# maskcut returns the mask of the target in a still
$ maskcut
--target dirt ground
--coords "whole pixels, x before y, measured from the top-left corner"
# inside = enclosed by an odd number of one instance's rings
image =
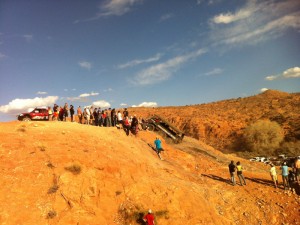
[[[112,127],[98,127],[68,122],[14,122],[0,123],[0,168],[1,172],[0,207],[0,225],[66,224],[85,225],[108,225],[143,224],[142,218],[151,207],[156,219],[156,225],[243,224],[291,224],[300,224],[300,196],[299,186],[293,184],[296,192],[283,190],[281,175],[279,175],[280,188],[275,189],[269,175],[269,166],[256,162],[252,162],[238,158],[233,155],[226,155],[199,141],[185,136],[183,143],[175,145],[163,139],[162,161],[148,144],[152,145],[157,134],[149,131],[140,131],[137,136],[126,136],[125,131]],[[229,179],[228,165],[231,160],[240,161],[245,169],[246,186],[232,186]]]

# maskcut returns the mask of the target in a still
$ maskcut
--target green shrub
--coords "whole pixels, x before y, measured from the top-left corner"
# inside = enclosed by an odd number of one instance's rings
[[[243,137],[249,151],[260,153],[273,153],[280,145],[284,138],[284,135],[283,130],[278,123],[269,121],[267,120],[259,120],[246,128]]]

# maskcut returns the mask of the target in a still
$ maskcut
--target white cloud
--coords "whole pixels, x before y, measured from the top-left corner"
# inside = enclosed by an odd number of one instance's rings
[[[31,42],[33,39],[33,35],[29,34],[27,34],[23,35],[23,36],[27,42]]]
[[[159,105],[155,102],[144,102],[138,105],[132,105],[132,107],[156,107]]]
[[[120,106],[127,106],[127,104],[125,103],[121,103]]]
[[[264,92],[270,89],[266,88],[263,88],[259,91],[262,92]]]
[[[278,76],[272,75],[271,76],[267,76],[265,79],[270,81],[274,80],[278,78]]]
[[[300,67],[293,67],[295,68],[291,68],[283,72],[282,77],[287,78],[296,78],[300,77]]]
[[[284,71],[282,74],[274,75],[273,75],[268,76],[264,79],[272,81],[273,80],[281,78],[283,79],[292,78],[299,78],[300,76],[300,67],[292,67],[294,68],[290,68]]]
[[[214,68],[213,70],[206,73],[204,74],[207,76],[215,75],[223,73],[223,70],[219,68]]]
[[[44,98],[38,97],[31,99],[15,99],[10,102],[6,105],[0,106],[0,112],[5,113],[20,113],[25,111],[29,108],[39,107],[52,105],[58,100],[58,96],[48,96]]]
[[[80,61],[82,62],[78,62],[79,66],[86,69],[90,70],[92,68],[92,64],[90,62],[84,61]]]
[[[300,30],[300,1],[296,0],[278,1],[262,1],[248,0],[247,4],[242,8],[233,13],[229,12],[218,15],[211,19],[212,23],[211,40],[216,44],[236,45],[239,44],[254,44],[271,39],[274,39],[284,34],[289,29]]]
[[[161,57],[161,53],[160,55],[159,53],[154,56],[147,59],[139,59],[133,60],[124,64],[119,65],[118,68],[121,69],[129,67],[131,67],[144,63],[148,63],[158,61]]]
[[[132,8],[135,4],[140,3],[143,1],[141,0],[111,0],[107,1],[102,5],[100,6],[101,12],[96,16],[112,16],[110,15],[120,16],[125,14],[132,10]]]
[[[47,93],[48,92],[39,91],[35,94],[42,95],[46,95]]]
[[[221,23],[227,24],[240,20],[250,17],[257,9],[253,3],[253,1],[249,1],[248,3],[249,3],[246,7],[239,10],[235,13],[234,14],[229,12],[227,13],[222,13],[216,16],[212,19],[213,22],[217,24],[223,24]]]
[[[85,19],[80,20],[76,20],[72,23],[76,24],[82,22],[87,22],[97,20],[103,17],[110,16],[121,16],[131,11],[134,6],[139,3],[141,3],[144,1],[142,0],[107,0],[99,6],[99,11],[95,16]]]
[[[100,94],[96,92],[92,92],[90,93],[86,93],[79,95],[80,98],[92,96],[96,96]]]
[[[158,64],[145,69],[138,73],[130,82],[137,85],[147,85],[161,82],[166,80],[170,78],[182,65],[188,61],[197,57],[205,53],[207,51],[203,49],[199,49],[199,50],[189,53],[185,55],[178,56],[167,61],[163,63]]]
[[[104,100],[99,100],[101,101],[96,101],[91,104],[94,106],[104,108],[109,108],[111,106],[110,103]]]

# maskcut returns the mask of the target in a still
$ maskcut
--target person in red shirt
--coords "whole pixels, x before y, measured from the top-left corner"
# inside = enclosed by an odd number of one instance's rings
[[[152,211],[153,210],[149,209],[148,214],[144,216],[143,220],[148,223],[146,224],[148,225],[155,225],[154,220],[154,214],[153,216]]]

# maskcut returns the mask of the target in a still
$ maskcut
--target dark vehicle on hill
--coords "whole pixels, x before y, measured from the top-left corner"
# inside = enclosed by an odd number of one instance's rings
[[[40,120],[49,120],[49,116],[48,109],[44,107],[38,107],[36,108],[30,112],[24,113],[22,113],[18,115],[18,120],[23,121]]]
[[[172,139],[174,143],[178,143],[182,141],[184,137],[184,133],[177,128],[172,125],[163,118],[162,117],[157,115],[154,115],[152,116],[144,121],[143,120],[142,127],[145,130],[156,131],[163,134],[164,135],[171,138]]]

